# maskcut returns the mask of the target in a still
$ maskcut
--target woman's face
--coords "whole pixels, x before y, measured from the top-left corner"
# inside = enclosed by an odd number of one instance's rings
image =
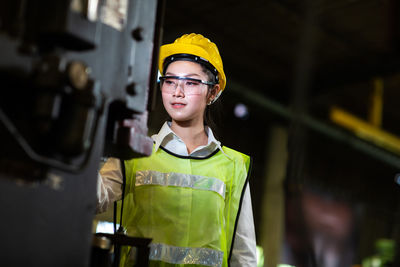
[[[174,122],[183,122],[192,124],[203,123],[204,111],[207,105],[207,101],[211,96],[208,95],[208,86],[204,84],[201,84],[202,90],[197,94],[187,95],[184,91],[184,81],[180,81],[178,85],[173,93],[162,92],[163,105]],[[170,64],[166,69],[165,76],[178,76],[208,81],[208,77],[203,71],[201,66],[197,63],[189,61],[177,61]]]

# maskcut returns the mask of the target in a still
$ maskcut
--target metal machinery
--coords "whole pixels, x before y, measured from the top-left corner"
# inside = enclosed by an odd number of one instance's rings
[[[161,29],[163,2],[156,0],[38,0],[11,0],[0,2],[0,180],[0,227],[1,231],[0,266],[90,266],[93,234],[91,228],[96,206],[97,174],[101,157],[108,156],[127,158],[150,155],[153,141],[147,136],[147,115],[153,100],[152,91],[156,84],[156,65]]]

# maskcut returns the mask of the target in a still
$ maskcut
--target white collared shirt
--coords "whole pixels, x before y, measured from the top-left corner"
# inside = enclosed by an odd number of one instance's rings
[[[202,157],[206,157],[212,153],[217,149],[221,150],[225,155],[229,158],[223,151],[220,142],[216,140],[211,129],[205,125],[205,130],[208,137],[208,141],[206,145],[199,146],[195,149],[189,154],[187,148],[185,144],[180,137],[179,137],[171,130],[170,126],[170,122],[165,122],[160,130],[158,134],[154,134],[151,138],[155,141],[155,150],[156,152],[159,148],[161,146],[177,155],[183,156]]]
[[[240,211],[235,237],[230,266],[244,266],[252,267],[256,266],[256,245],[254,223],[249,185],[247,184]],[[186,146],[182,139],[173,132],[170,127],[169,122],[165,122],[158,134],[153,135],[152,138],[155,143],[155,152],[161,146],[175,154],[182,156],[206,157],[218,149],[224,153],[229,158],[222,149],[220,142],[216,140],[210,128],[206,126],[205,130],[208,137],[208,141],[206,145],[198,147],[189,154]],[[121,199],[122,195],[122,173],[119,159],[109,158],[100,171],[99,176],[97,193],[98,199],[97,212],[103,212],[115,201]]]

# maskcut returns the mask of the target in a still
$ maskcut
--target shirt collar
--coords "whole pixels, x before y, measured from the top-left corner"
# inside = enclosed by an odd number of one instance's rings
[[[186,150],[186,154],[187,152],[186,146],[184,143],[170,128],[170,122],[165,122],[158,133],[152,136],[155,143],[155,151],[157,151],[160,146],[166,147],[174,149],[178,145],[168,145],[171,144],[182,144]],[[213,152],[218,149],[225,155],[229,158],[222,149],[221,144],[215,137],[212,132],[211,128],[206,126],[205,128],[208,139],[207,145],[196,148],[189,156],[198,156],[203,157],[207,156]],[[182,149],[180,153],[178,148],[174,151],[170,151],[180,155],[185,152]],[[185,156],[187,155],[182,155]]]
[[[165,139],[169,136],[170,139],[172,135],[175,135],[168,124],[168,122],[165,122],[158,133],[151,136],[151,137],[155,143],[155,151],[157,151],[164,140]]]

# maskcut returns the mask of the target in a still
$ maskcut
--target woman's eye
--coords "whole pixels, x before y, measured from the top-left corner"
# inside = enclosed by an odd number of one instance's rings
[[[171,80],[165,80],[165,84],[173,86],[171,85],[175,85],[175,82]]]
[[[187,81],[186,84],[188,86],[197,86],[200,84],[197,82],[191,81]]]

